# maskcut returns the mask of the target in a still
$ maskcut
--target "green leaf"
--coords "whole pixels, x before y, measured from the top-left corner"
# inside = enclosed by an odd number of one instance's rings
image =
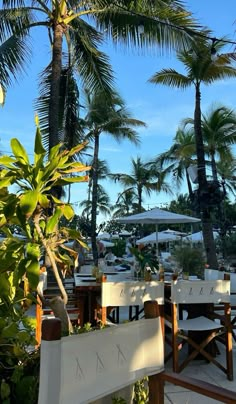
[[[67,220],[68,220],[72,219],[74,215],[74,211],[72,207],[73,206],[71,206],[67,204],[62,207],[62,211]]]
[[[39,245],[35,243],[27,243],[26,248],[27,257],[28,257],[34,260],[38,260],[39,259],[41,254]]]
[[[1,383],[0,393],[1,397],[1,401],[6,400],[10,395],[10,390],[11,392],[9,384],[4,381],[6,380],[2,380]]]
[[[28,217],[32,215],[36,208],[38,201],[39,194],[38,191],[34,190],[33,191],[29,191],[24,193],[21,198],[20,201],[20,206],[23,214],[27,216]]]
[[[11,146],[13,153],[18,160],[20,160],[20,162],[28,165],[29,164],[30,164],[28,156],[25,149],[24,148],[18,140],[19,139],[14,138],[12,139],[11,140]]]
[[[5,156],[1,156],[0,159],[0,165],[12,166],[13,168],[12,164],[16,162],[16,159],[9,156],[3,155]]]
[[[42,144],[42,140],[40,130],[38,127],[36,130],[35,143],[34,148],[34,152],[37,156],[38,157],[42,156],[40,155],[44,155],[46,154],[46,150],[44,148]]]
[[[4,188],[10,186],[13,182],[15,179],[15,177],[13,176],[9,176],[11,177],[5,177],[4,179],[0,179],[0,188]]]
[[[29,281],[30,285],[33,289],[36,289],[37,286],[39,281],[40,267],[39,262],[37,261],[33,261],[27,266],[26,271],[27,277]]]
[[[59,208],[57,208],[54,214],[49,220],[46,225],[46,235],[48,235],[54,232],[55,232],[56,229],[58,225],[59,220],[62,215],[62,210]]]
[[[5,338],[14,338],[18,332],[18,328],[16,323],[14,322],[13,322],[2,329],[2,337]]]
[[[50,203],[50,202],[46,195],[43,194],[39,194],[38,201],[41,206],[45,209],[49,207]]]

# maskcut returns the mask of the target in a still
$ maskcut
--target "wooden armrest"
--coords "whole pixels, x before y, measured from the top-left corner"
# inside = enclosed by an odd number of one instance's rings
[[[170,372],[163,372],[158,375],[162,380],[182,387],[195,392],[204,396],[212,398],[224,403],[231,404],[236,404],[236,395],[235,391],[232,391],[204,381],[185,376]]]

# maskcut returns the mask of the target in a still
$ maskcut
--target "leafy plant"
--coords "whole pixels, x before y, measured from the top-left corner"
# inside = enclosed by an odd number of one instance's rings
[[[153,248],[152,248],[148,246],[144,246],[141,250],[135,247],[130,248],[131,253],[134,255],[137,261],[141,268],[141,273],[144,273],[145,267],[148,266],[152,269],[151,270],[155,272],[159,267],[159,263],[154,251]]]
[[[201,278],[203,277],[205,261],[202,248],[196,247],[192,247],[188,245],[183,245],[185,246],[177,247],[175,248],[172,255],[176,262],[180,270],[189,274],[190,275],[196,275],[200,277]]]
[[[119,239],[118,239],[114,241],[115,245],[112,248],[112,252],[113,252],[115,256],[120,257],[122,257],[125,253],[126,244],[125,240]]]

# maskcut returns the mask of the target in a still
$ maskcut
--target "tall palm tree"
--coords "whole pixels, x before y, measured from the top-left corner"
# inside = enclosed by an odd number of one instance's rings
[[[186,74],[180,73],[173,69],[164,69],[154,74],[149,81],[155,84],[162,84],[183,89],[194,86],[195,93],[194,127],[195,137],[198,172],[198,182],[199,186],[198,193],[198,199],[202,218],[203,236],[208,264],[212,267],[217,267],[217,262],[215,246],[210,215],[209,203],[209,193],[206,175],[205,154],[203,136],[201,122],[201,84],[209,85],[218,80],[229,77],[236,77],[236,69],[232,66],[230,57],[219,54],[223,46],[222,42],[215,43],[216,56],[213,61],[211,56],[212,44],[209,40],[202,38],[189,50],[185,50],[177,53],[177,59],[182,62],[186,70]]]
[[[217,182],[217,171],[216,160],[217,156],[220,160],[224,161],[228,160],[232,161],[233,158],[232,145],[236,143],[236,116],[235,111],[224,106],[219,106],[217,107],[211,107],[209,111],[205,114],[202,114],[202,129],[203,139],[205,147],[205,153],[210,156],[210,161],[212,173],[213,180]],[[185,125],[189,124],[194,126],[194,119],[189,118],[185,120],[184,119]]]
[[[212,172],[213,180],[217,181],[218,179],[217,173],[216,158],[218,156],[220,160],[226,162],[227,160],[232,161],[233,157],[232,145],[236,143],[236,115],[234,111],[223,106],[218,108],[210,110],[208,114],[202,116],[202,129],[206,152],[210,157]]]
[[[81,121],[81,125],[88,129],[86,139],[94,142],[94,149],[92,169],[92,210],[91,214],[92,226],[92,247],[95,264],[97,261],[96,230],[97,191],[98,177],[98,164],[100,139],[101,135],[111,135],[115,140],[119,141],[127,139],[135,144],[140,143],[135,127],[145,126],[144,122],[132,118],[125,106],[125,104],[121,97],[115,92],[113,92],[113,97],[107,98],[104,92],[98,92],[91,95],[89,91],[85,91],[85,107],[87,112],[85,118]]]
[[[26,38],[30,30],[35,27],[42,26],[48,30],[52,56],[50,66],[51,72],[49,110],[49,136],[48,143],[49,149],[59,142],[58,135],[59,117],[60,90],[63,62],[63,52],[67,49],[69,64],[78,72],[83,84],[87,86],[92,91],[99,89],[109,94],[113,85],[113,73],[107,57],[99,48],[105,36],[112,39],[116,43],[121,42],[126,45],[146,46],[154,43],[162,48],[179,48],[191,42],[194,33],[197,26],[190,13],[186,12],[181,1],[157,0],[152,0],[150,8],[150,1],[144,0],[137,2],[122,0],[115,2],[108,0],[93,0],[82,2],[75,0],[55,0],[51,2],[39,0],[34,0],[27,2],[23,0],[2,0],[3,7],[0,11],[0,33],[7,33],[12,24],[11,18],[13,14],[17,22],[16,32]],[[145,28],[141,38],[139,34],[140,20]],[[11,58],[15,57],[11,53]]]
[[[171,175],[171,181],[175,182],[178,189],[181,185],[185,177],[186,178],[189,195],[190,197],[192,194],[192,185],[189,176],[188,169],[196,160],[196,150],[195,146],[194,133],[192,129],[187,130],[183,127],[179,127],[173,140],[173,143],[169,150],[158,155],[154,161],[149,164],[155,169],[161,171],[165,170],[167,175]]]

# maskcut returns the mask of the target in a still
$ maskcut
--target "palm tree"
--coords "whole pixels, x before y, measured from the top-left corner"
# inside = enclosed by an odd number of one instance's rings
[[[118,194],[118,197],[116,203],[113,208],[113,218],[117,218],[121,216],[125,216],[130,215],[133,213],[137,213],[138,209],[137,196],[134,190],[130,189],[131,190],[128,190]]]
[[[203,235],[208,264],[212,267],[217,267],[217,262],[215,246],[210,215],[209,202],[209,193],[206,175],[205,154],[203,136],[201,122],[201,84],[210,85],[215,81],[223,78],[236,76],[236,69],[232,66],[230,57],[217,53],[213,61],[211,57],[212,43],[205,38],[202,38],[192,47],[191,51],[187,50],[177,53],[177,59],[182,62],[186,70],[186,74],[180,73],[173,69],[164,69],[154,74],[149,81],[155,84],[162,84],[183,89],[193,85],[195,89],[194,131],[195,135],[199,187],[198,190],[198,198],[202,219]],[[216,52],[220,52],[223,46],[222,42],[217,42],[215,45]]]
[[[67,49],[69,67],[78,72],[83,85],[87,86],[91,92],[102,90],[108,96],[113,86],[113,73],[107,56],[99,50],[105,36],[112,39],[115,43],[120,42],[126,45],[147,46],[154,43],[162,48],[180,48],[191,42],[197,26],[190,13],[186,12],[180,1],[154,0],[150,8],[150,1],[144,0],[137,2],[122,0],[115,2],[108,0],[92,0],[82,3],[75,0],[55,0],[51,2],[39,0],[32,0],[29,6],[25,6],[24,0],[2,0],[3,8],[0,12],[0,35],[4,35],[13,27],[12,16],[15,16],[15,31],[20,34],[22,38],[26,38],[30,30],[35,27],[44,27],[48,30],[52,56],[50,66],[49,106],[48,113],[49,124],[48,145],[50,149],[59,142],[59,121],[60,89],[62,77],[63,59],[63,52]],[[140,20],[145,28],[141,38],[139,34]],[[13,61],[15,54],[11,53],[10,57]]]
[[[176,182],[177,189],[179,189],[185,177],[186,179],[188,188],[189,196],[191,196],[193,192],[192,189],[192,185],[189,176],[188,169],[191,165],[195,163],[195,158],[196,151],[194,137],[194,133],[192,129],[187,130],[183,127],[179,127],[173,140],[173,143],[169,150],[157,156],[153,162],[150,162],[152,169],[156,169],[158,171],[163,171],[163,168],[166,172],[166,175],[171,175],[171,180]]]
[[[140,156],[135,159],[131,159],[132,166],[131,170],[131,174],[118,173],[109,175],[114,181],[119,180],[120,184],[124,186],[125,188],[121,195],[132,192],[136,195],[137,203],[138,213],[142,212],[144,209],[142,205],[143,201],[143,193],[145,192],[148,197],[153,191],[158,192],[162,191],[167,192],[171,192],[170,187],[165,183],[164,178],[163,171],[156,172],[156,166],[155,169],[150,168],[150,164],[143,161]]]
[[[101,213],[105,216],[110,215],[111,211],[111,208],[110,199],[107,192],[105,190],[100,184],[98,184],[97,191],[97,214]],[[85,209],[83,209],[82,214],[83,217],[87,216],[87,220],[89,220],[89,216],[91,218],[92,205],[92,201],[88,199],[86,199],[80,203],[80,206]]]
[[[233,158],[232,145],[236,143],[236,115],[234,111],[224,106],[217,107],[212,107],[207,114],[202,114],[202,129],[203,139],[205,146],[205,153],[210,156],[210,161],[212,173],[213,180],[218,181],[216,161],[216,157],[225,162],[227,160],[232,161]],[[185,124],[194,125],[194,120],[190,118],[185,120]]]
[[[98,176],[98,164],[99,150],[100,136],[105,134],[110,135],[116,140],[119,141],[125,139],[129,140],[135,144],[139,143],[138,135],[134,128],[142,126],[145,126],[144,122],[132,118],[125,106],[125,104],[121,97],[114,91],[112,98],[107,98],[104,92],[98,92],[91,95],[89,91],[85,91],[86,98],[85,102],[85,106],[87,113],[83,121],[81,118],[81,125],[88,130],[86,137],[86,139],[94,142],[94,149],[92,169],[92,210],[91,214],[92,226],[92,246],[95,264],[96,264],[97,260],[96,231],[97,192]]]

